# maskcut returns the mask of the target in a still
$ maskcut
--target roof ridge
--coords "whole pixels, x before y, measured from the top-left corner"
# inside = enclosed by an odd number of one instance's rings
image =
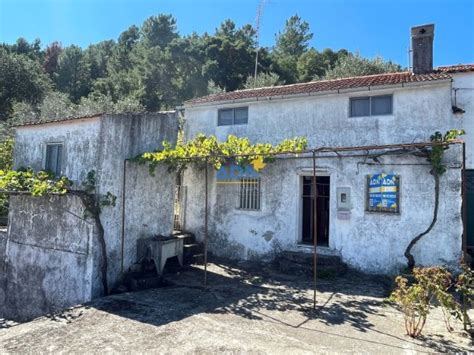
[[[62,116],[58,118],[47,120],[42,119],[38,120],[21,122],[16,124],[14,124],[10,127],[17,127],[33,125],[38,125],[52,123],[63,122],[75,120],[85,119],[99,117],[104,115],[106,113],[97,113],[95,114],[86,115],[80,116],[73,116],[75,115],[67,116]]]
[[[440,65],[436,67],[436,69],[441,68],[455,67],[462,66],[474,66],[474,62],[472,63],[461,63],[445,65]]]
[[[368,78],[378,76],[406,74],[412,73],[408,71],[403,71],[401,72],[393,72],[374,74],[354,76],[337,78],[329,79],[316,80],[312,80],[308,82],[295,83],[291,84],[286,84],[271,86],[260,87],[256,88],[238,89],[230,92],[246,92],[255,90],[272,89],[284,87],[286,88],[296,86],[302,86],[317,83],[331,82],[335,81],[352,79],[361,78]],[[211,96],[225,94],[229,92],[222,92],[223,93],[217,93],[208,95],[206,96]]]
[[[215,102],[227,100],[235,100],[254,97],[267,97],[285,95],[298,94],[310,92],[318,92],[369,86],[386,85],[403,83],[424,82],[451,78],[448,71],[441,70],[437,71],[433,70],[432,72],[424,74],[415,74],[410,71],[394,72],[354,76],[322,80],[316,80],[308,82],[274,86],[269,86],[258,88],[254,88],[218,93],[195,98],[185,101],[184,104],[197,104],[209,102]]]

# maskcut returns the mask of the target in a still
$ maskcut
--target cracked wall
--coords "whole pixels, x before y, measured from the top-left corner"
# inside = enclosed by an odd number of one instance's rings
[[[3,250],[0,255],[3,279],[0,285],[0,316],[20,320],[27,320],[43,314],[60,310],[66,307],[91,300],[102,293],[98,267],[100,254],[97,233],[92,222],[81,217],[85,214],[81,199],[76,196],[59,196],[37,197],[22,195],[20,196],[11,196],[10,223]]]

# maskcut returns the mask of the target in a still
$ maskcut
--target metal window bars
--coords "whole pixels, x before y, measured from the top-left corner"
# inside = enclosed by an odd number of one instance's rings
[[[258,178],[240,178],[239,201],[239,208],[246,210],[260,210],[261,206],[261,180]]]

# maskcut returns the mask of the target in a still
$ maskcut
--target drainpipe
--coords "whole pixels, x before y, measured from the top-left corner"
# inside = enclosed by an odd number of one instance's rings
[[[126,196],[125,198],[126,192],[126,165],[127,161],[125,158],[123,165],[122,191],[122,201],[121,222],[121,274],[123,277],[124,271],[124,251],[125,231],[125,208]]]

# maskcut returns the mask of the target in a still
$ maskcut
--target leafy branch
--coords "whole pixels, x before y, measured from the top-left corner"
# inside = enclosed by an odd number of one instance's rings
[[[268,143],[263,143],[251,144],[248,138],[241,138],[230,134],[225,142],[219,142],[215,136],[206,136],[201,134],[192,140],[186,143],[178,143],[175,148],[169,142],[163,142],[163,150],[156,152],[147,152],[136,158],[139,163],[150,163],[150,171],[153,171],[159,163],[164,163],[173,169],[182,170],[191,162],[196,162],[202,166],[204,166],[206,159],[208,164],[212,166],[217,170],[226,162],[232,161],[241,166],[245,166],[257,160],[265,163],[273,161],[276,154],[291,153],[298,153],[304,151],[307,146],[307,138],[301,138],[287,139],[276,145]]]
[[[42,196],[46,194],[65,194],[72,184],[68,178],[63,176],[57,179],[50,173],[43,171],[35,172],[30,169],[16,171],[10,170],[5,171],[0,169],[0,191],[11,192],[28,192],[35,196]]]

